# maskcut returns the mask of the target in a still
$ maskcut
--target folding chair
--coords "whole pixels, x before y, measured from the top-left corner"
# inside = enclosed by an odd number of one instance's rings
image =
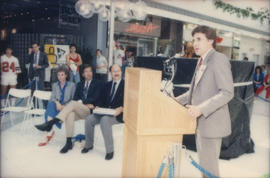
[[[30,116],[34,115],[34,117],[36,116],[40,116],[40,117],[45,115],[45,113],[46,109],[37,104],[37,102],[41,102],[50,100],[51,94],[51,93],[52,92],[48,91],[35,90],[31,99],[30,106],[30,110],[25,111],[24,120],[24,121],[30,118]],[[25,129],[25,122],[24,123],[21,127],[21,129],[22,131],[24,127]],[[33,118],[32,120],[32,124],[31,127],[33,124]],[[36,101],[34,105],[34,100]]]
[[[1,122],[1,124],[3,124],[3,120],[6,116],[8,112],[9,113],[11,124],[12,127],[13,123],[12,113],[22,113],[30,109],[30,105],[31,91],[30,89],[18,89],[10,88],[6,101],[5,106],[2,110],[4,113],[4,117],[2,117]],[[11,99],[15,99],[13,100],[19,99],[19,100],[16,104],[9,100]],[[20,105],[25,105],[23,106],[18,106]]]

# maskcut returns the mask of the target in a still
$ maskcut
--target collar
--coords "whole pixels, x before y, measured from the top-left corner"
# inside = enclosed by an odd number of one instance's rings
[[[33,53],[39,55],[40,51],[35,52],[37,53]]]
[[[206,57],[213,48],[210,48],[206,53],[201,56],[202,60],[203,61],[204,61]]]
[[[85,79],[84,87],[85,87],[87,82],[88,82],[88,86],[86,87],[89,87],[92,81],[92,79],[88,81],[86,80]]]
[[[114,83],[114,82],[118,85],[121,81],[121,79],[117,80],[119,81],[113,81],[115,80],[111,81]]]

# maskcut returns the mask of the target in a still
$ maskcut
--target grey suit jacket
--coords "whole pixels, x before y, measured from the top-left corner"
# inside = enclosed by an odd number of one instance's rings
[[[71,101],[73,98],[75,91],[76,87],[74,83],[68,81],[68,83],[65,89],[64,99],[63,104],[64,105]],[[53,101],[60,100],[61,94],[61,92],[58,85],[58,82],[54,82],[56,83],[53,83],[52,88],[52,92],[50,101]]]
[[[202,116],[199,117],[197,121],[197,128],[196,133],[201,135],[202,137],[215,138],[223,137],[227,136],[231,134],[231,123],[229,111],[228,106],[228,102],[233,98],[234,94],[234,90],[233,81],[230,62],[225,55],[216,51],[212,48],[207,55],[198,71],[197,70],[198,64],[197,66],[192,80],[190,89],[185,93],[176,98],[178,102],[184,105],[189,104],[198,106],[202,112]],[[197,74],[197,79],[195,79]]]

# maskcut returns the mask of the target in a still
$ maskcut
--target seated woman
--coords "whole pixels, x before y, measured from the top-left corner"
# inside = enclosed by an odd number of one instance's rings
[[[264,78],[264,81],[263,86],[261,86],[257,89],[256,93],[257,97],[264,89],[266,89],[266,93],[265,98],[268,99],[270,95],[270,67],[268,67],[267,73]]]
[[[263,86],[264,77],[264,73],[263,75],[262,70],[260,66],[258,66],[255,68],[255,72],[253,76],[253,81],[254,91],[256,94],[257,89],[262,86]]]
[[[45,121],[47,122],[56,116],[65,106],[67,104],[73,99],[73,96],[75,92],[75,88],[76,88],[75,84],[71,82],[68,82],[67,79],[69,73],[68,69],[64,66],[60,66],[57,70],[57,74],[58,82],[55,82],[52,86],[52,92],[50,101],[48,103],[47,108],[45,114]],[[43,146],[47,145],[53,136],[54,135],[54,131],[52,130],[48,132],[47,133],[45,139],[43,142],[39,143],[39,146]],[[56,126],[60,129],[61,128],[61,124],[59,122]]]

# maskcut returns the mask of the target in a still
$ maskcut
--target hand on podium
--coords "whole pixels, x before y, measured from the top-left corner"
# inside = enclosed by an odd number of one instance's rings
[[[189,115],[194,119],[195,119],[202,115],[202,111],[201,113],[200,108],[194,105],[186,105],[186,107],[188,110]]]

